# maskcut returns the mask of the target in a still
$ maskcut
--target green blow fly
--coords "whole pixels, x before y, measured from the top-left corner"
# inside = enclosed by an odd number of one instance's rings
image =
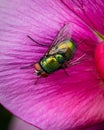
[[[62,27],[54,40],[46,53],[38,62],[34,63],[35,72],[37,76],[46,77],[50,74],[60,69],[66,70],[64,69],[67,67],[67,63],[71,60],[75,52],[76,47],[74,43],[70,38],[70,31],[69,24],[64,24],[63,27]],[[28,36],[31,40],[40,45],[41,45],[41,44],[37,42],[29,36]],[[67,75],[66,71],[65,72]]]

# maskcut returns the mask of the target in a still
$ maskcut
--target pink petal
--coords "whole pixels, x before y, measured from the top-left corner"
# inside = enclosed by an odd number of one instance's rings
[[[104,35],[104,0],[62,0],[65,5],[66,3],[66,6],[80,18],[89,26],[95,31],[95,30],[99,32]]]
[[[9,126],[9,129],[7,130],[39,130],[39,129],[31,125],[30,125],[23,121],[15,117],[14,116]],[[86,130],[103,130],[104,128],[104,123],[99,124],[94,126],[92,126],[89,128],[83,129]]]
[[[73,15],[67,9],[65,5],[58,0],[49,1],[39,0],[30,1],[24,0],[12,0],[12,3],[8,0],[1,0],[0,7],[1,11],[0,15],[2,19],[0,22],[1,37],[0,38],[0,103],[4,106],[14,114],[20,118],[28,122],[33,125],[41,128],[45,130],[65,130],[74,128],[76,129],[88,126],[93,124],[104,120],[104,110],[102,109],[104,105],[104,92],[103,87],[102,80],[96,70],[94,58],[94,50],[97,43],[97,39],[93,33],[85,26],[81,22],[77,21]],[[36,81],[36,77],[34,74],[34,68],[30,67],[26,69],[20,69],[21,67],[30,65],[35,62],[39,60],[45,53],[47,49],[38,45],[34,43],[26,37],[29,35],[37,41],[44,44],[51,44],[56,35],[64,23],[68,22],[72,21],[71,25],[72,27],[72,38],[76,43],[78,48],[75,55],[73,60],[77,59],[84,54],[86,54],[85,56],[79,64],[69,67],[66,70],[69,75],[67,78],[62,69],[58,71],[46,78],[41,78],[35,86],[34,82]],[[73,23],[79,24],[77,25]]]

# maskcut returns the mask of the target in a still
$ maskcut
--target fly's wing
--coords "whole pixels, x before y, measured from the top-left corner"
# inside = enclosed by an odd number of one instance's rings
[[[56,37],[49,48],[47,52],[48,55],[49,53],[50,52],[52,48],[57,49],[55,47],[61,42],[65,40],[68,40],[69,39],[70,41],[71,37],[71,24],[67,23],[69,24],[64,24],[61,28],[56,36]]]
[[[64,24],[57,35],[52,44],[52,46],[54,46],[63,41],[69,39],[71,39],[71,24]]]

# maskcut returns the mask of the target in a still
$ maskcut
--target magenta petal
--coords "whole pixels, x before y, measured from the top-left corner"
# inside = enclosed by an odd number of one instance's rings
[[[25,122],[15,117],[14,116],[11,122],[10,121],[9,129],[7,130],[39,130],[39,129],[29,124],[28,124]],[[102,124],[98,124],[94,126],[92,126],[86,129],[82,129],[85,130],[103,130],[104,128],[104,123],[100,123]],[[69,129],[68,128],[68,130],[69,130]]]
[[[104,0],[62,0],[65,5],[80,18],[95,31],[95,30],[99,32],[104,35]]]
[[[73,60],[77,59],[85,54],[84,58],[76,65],[69,67],[65,70],[69,73],[69,78],[64,74],[63,70],[58,71],[46,78],[41,78],[36,85],[34,84],[36,80],[36,76],[34,74],[34,68],[30,67],[26,69],[21,69],[21,67],[27,66],[39,60],[43,56],[47,49],[38,45],[34,43],[26,37],[29,35],[39,42],[45,44],[51,44],[56,35],[64,23],[72,21],[74,23],[79,23],[73,19],[73,15],[67,9],[65,5],[58,0],[49,1],[41,0],[37,1],[37,0],[32,1],[22,0],[24,1],[18,0],[19,1],[14,0],[11,2],[8,0],[3,0],[0,4],[0,10],[1,8],[0,16],[3,18],[0,22],[0,80],[0,100],[1,104],[11,111],[13,114],[35,126],[42,128],[44,130],[65,130],[74,128],[78,130],[78,128],[86,127],[86,125],[90,125],[104,120],[104,109],[102,109],[104,105],[104,96],[103,83],[98,74],[96,70],[94,58],[94,50],[97,43],[97,39],[93,33],[85,26],[81,23],[77,24],[71,24],[72,28],[72,38],[77,45],[76,53]]]

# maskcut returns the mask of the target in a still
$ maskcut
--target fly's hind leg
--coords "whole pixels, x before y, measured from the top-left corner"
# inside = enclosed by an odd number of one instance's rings
[[[62,66],[62,68],[66,76],[70,76],[69,75],[66,70],[67,66],[68,68],[68,63],[66,61]]]

